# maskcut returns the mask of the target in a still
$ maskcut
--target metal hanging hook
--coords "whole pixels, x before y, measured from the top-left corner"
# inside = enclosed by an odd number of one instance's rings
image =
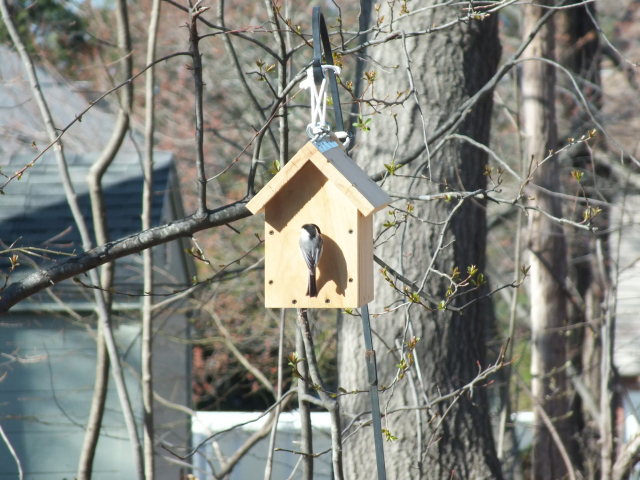
[[[350,143],[350,136],[344,129],[343,120],[336,76],[340,74],[341,69],[333,64],[333,57],[326,24],[321,7],[313,7],[312,25],[314,48],[314,54],[313,61],[307,72],[307,78],[301,82],[300,87],[309,90],[311,94],[311,122],[307,127],[307,132],[310,138],[315,139],[321,136],[330,136],[341,148],[346,149]],[[331,91],[331,97],[333,104],[336,131],[332,132],[330,126],[326,120],[327,83]],[[325,64],[321,61],[324,52]]]

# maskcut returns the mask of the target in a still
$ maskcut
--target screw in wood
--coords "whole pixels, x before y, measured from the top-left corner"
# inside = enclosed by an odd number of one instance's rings
[[[269,280],[268,284],[269,282],[269,285],[272,285],[274,283],[273,280]]]
[[[349,281],[351,284],[353,282],[353,278],[349,278],[348,282]]]
[[[297,304],[297,300],[293,299],[295,300],[292,300],[293,305],[294,304]]]
[[[353,234],[353,229],[349,229],[348,233],[351,234]]]
[[[330,299],[326,299],[325,302],[325,303],[329,304],[330,303]]]
[[[274,233],[273,229],[272,231],[271,229],[269,232],[270,235],[273,235]]]

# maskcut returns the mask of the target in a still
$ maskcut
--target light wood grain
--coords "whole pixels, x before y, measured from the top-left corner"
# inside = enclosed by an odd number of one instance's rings
[[[246,206],[254,213],[265,211],[265,298],[267,308],[357,308],[373,300],[374,291],[373,276],[373,214],[391,202],[391,198],[376,184],[338,147],[322,152],[310,141],[288,163]],[[309,223],[318,225],[323,235],[324,251],[317,270],[318,298],[306,297],[307,279],[307,267],[300,252],[298,243],[302,225]]]
[[[326,179],[312,162],[307,162],[289,183],[266,205],[265,226],[265,295],[267,308],[341,308],[361,306],[360,298],[367,298],[359,292],[360,264],[364,261],[359,253],[359,231],[362,227],[357,209],[334,184]],[[318,267],[317,280],[319,293],[317,298],[306,297],[307,277],[307,267],[299,251],[298,242],[302,225],[312,222],[320,227],[324,242],[324,251]],[[374,262],[371,251],[369,263]],[[373,222],[370,216],[366,221]]]
[[[312,162],[324,176],[340,190],[348,201],[354,205],[365,217],[383,208],[393,200],[374,182],[367,175],[347,154],[338,147],[333,148],[321,153],[312,142],[307,142],[278,174],[261,189],[246,206],[254,214],[264,211],[266,204],[280,192],[308,162]]]
[[[358,283],[359,295],[358,302],[358,306],[362,306],[374,300],[374,285],[373,238],[373,213],[367,216],[365,216],[358,212],[358,242],[359,246]]]
[[[257,214],[263,212],[267,203],[279,192],[312,157],[318,151],[312,142],[308,142],[298,151],[280,171],[248,202],[247,207],[252,213]]]

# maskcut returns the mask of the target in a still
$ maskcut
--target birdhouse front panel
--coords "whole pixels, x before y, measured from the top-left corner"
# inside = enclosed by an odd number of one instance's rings
[[[267,308],[335,308],[358,307],[373,299],[373,277],[361,278],[363,258],[359,246],[365,234],[369,237],[364,241],[372,246],[372,217],[365,218],[338,188],[324,176],[312,162],[308,162],[290,179],[267,204],[265,210],[265,295]],[[299,242],[302,226],[310,223],[319,226],[323,241],[323,252],[316,272],[318,296],[313,298],[306,295],[308,269],[299,249]],[[370,284],[369,288],[362,289],[366,284]]]
[[[373,214],[391,203],[391,199],[330,137],[326,136],[308,143],[247,203],[247,208],[255,214],[265,211],[265,301],[268,308],[357,308],[373,300]],[[307,295],[307,281],[311,271],[300,251],[299,243],[303,237],[308,255],[319,250],[316,229],[308,224],[316,225],[321,233],[323,251],[315,271],[318,296],[313,298]],[[302,228],[305,224],[305,233],[301,238]]]

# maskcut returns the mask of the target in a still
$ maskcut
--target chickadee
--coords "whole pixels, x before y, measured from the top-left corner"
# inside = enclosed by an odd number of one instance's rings
[[[300,250],[305,261],[308,267],[308,286],[306,295],[310,297],[317,297],[318,293],[316,282],[316,269],[323,251],[323,241],[319,227],[314,224],[303,224],[299,242]]]

